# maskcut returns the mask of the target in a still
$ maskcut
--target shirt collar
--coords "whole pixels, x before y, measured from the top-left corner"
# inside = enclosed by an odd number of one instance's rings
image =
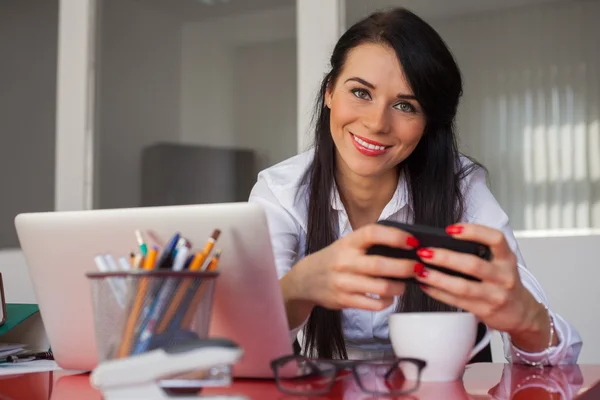
[[[408,204],[408,186],[403,172],[400,172],[396,189],[391,199],[384,208],[379,219],[382,220],[386,219],[397,212],[402,208]],[[331,207],[337,211],[345,211],[345,208],[341,200],[337,186],[334,182],[331,193]]]

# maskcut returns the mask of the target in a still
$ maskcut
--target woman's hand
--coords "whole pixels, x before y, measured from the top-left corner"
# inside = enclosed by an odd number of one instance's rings
[[[516,257],[508,245],[502,232],[485,226],[470,224],[451,225],[446,229],[448,233],[459,239],[475,241],[489,246],[493,255],[490,262],[474,256],[437,248],[419,249],[417,254],[425,262],[432,265],[441,266],[479,278],[481,282],[471,281],[421,267],[417,273],[417,279],[421,282],[426,293],[435,299],[473,313],[490,328],[509,333],[514,344],[525,351],[536,352],[547,348],[550,337],[550,323],[548,314],[545,309],[521,283]]]
[[[384,309],[393,303],[393,298],[402,294],[405,287],[404,283],[390,280],[383,277],[413,277],[416,263],[410,260],[401,260],[380,256],[364,254],[370,246],[378,244],[408,249],[418,247],[418,241],[408,234],[395,228],[372,224],[361,228],[347,235],[325,248],[306,257],[297,263],[282,280],[287,278],[288,282],[282,282],[284,295],[289,300],[302,300],[331,309],[356,308],[375,311]]]

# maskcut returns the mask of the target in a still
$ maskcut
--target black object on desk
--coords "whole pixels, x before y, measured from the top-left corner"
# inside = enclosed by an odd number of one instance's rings
[[[52,352],[48,351],[49,352],[27,353],[8,356],[4,359],[0,361],[0,363],[16,363],[32,361],[39,360],[54,360]]]

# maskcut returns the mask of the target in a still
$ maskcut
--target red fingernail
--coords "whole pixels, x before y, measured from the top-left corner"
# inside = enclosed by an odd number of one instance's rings
[[[425,291],[429,289],[428,288],[426,285],[419,285],[420,288]]]
[[[451,235],[459,234],[463,232],[464,227],[459,225],[451,225],[446,228],[446,232]]]
[[[417,252],[417,254],[420,258],[429,259],[433,258],[434,254],[434,253],[432,250],[428,249],[418,249]]]
[[[406,240],[406,244],[410,247],[411,247],[415,248],[419,246],[419,242],[415,237],[409,236]]]
[[[420,272],[419,270],[418,276],[421,278],[426,278],[428,276],[429,272],[425,269],[423,268]]]
[[[414,272],[419,276],[421,276],[425,268],[424,264],[420,263],[418,263],[414,265]]]

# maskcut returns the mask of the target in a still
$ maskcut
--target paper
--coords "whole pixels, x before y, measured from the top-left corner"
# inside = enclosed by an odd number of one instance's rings
[[[10,363],[0,364],[0,376],[18,374],[38,372],[43,372],[59,370],[61,369],[54,360],[38,360],[34,361],[31,361],[19,363]]]
[[[1,343],[0,344],[0,358],[5,358],[11,355],[13,355],[19,353],[23,351],[25,346],[23,344]]]

